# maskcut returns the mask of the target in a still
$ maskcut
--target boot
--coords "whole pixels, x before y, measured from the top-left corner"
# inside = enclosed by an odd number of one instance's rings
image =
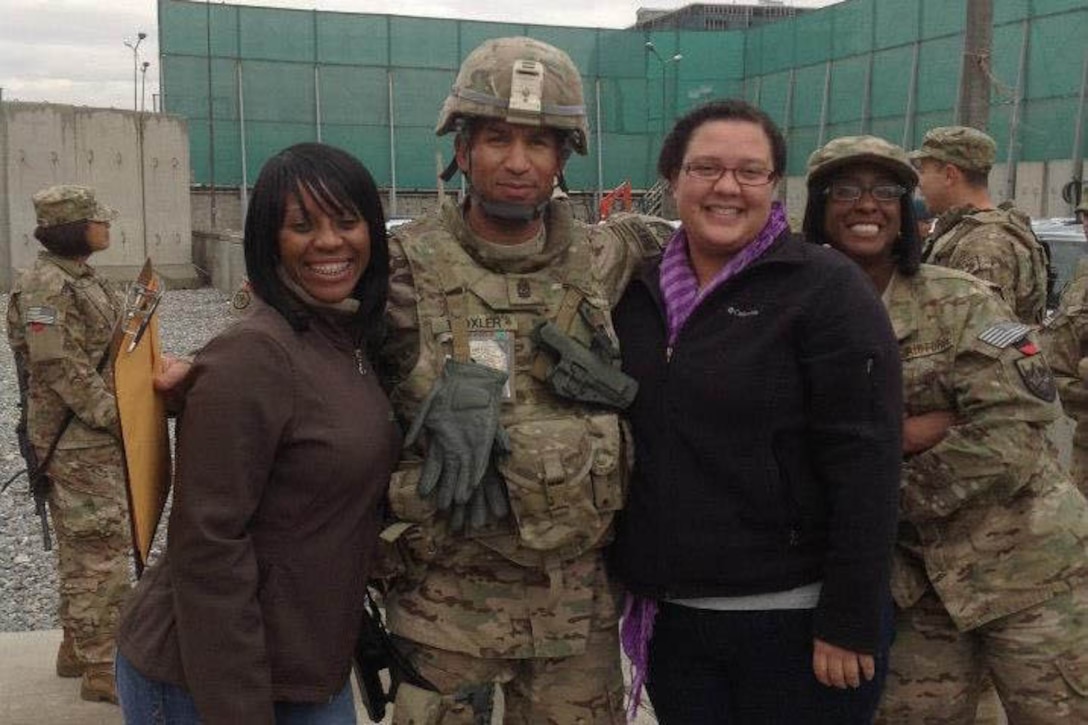
[[[56,660],[56,672],[58,676],[66,678],[80,677],[84,673],[86,666],[76,653],[73,641],[70,635],[66,631],[61,644],[58,650]]]
[[[80,695],[83,700],[92,701],[103,701],[118,704],[113,666],[112,663],[97,663],[88,665],[84,671]]]

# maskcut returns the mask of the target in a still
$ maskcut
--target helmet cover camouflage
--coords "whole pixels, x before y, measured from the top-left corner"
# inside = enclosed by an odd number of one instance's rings
[[[931,158],[944,163],[949,163],[965,170],[987,173],[993,165],[996,157],[996,144],[991,136],[977,129],[964,126],[935,127],[925,134],[920,150],[912,151],[909,158],[916,160]]]
[[[435,132],[440,136],[456,129],[458,120],[463,117],[478,117],[502,120],[511,123],[547,127],[568,132],[573,150],[584,156],[587,152],[588,127],[580,73],[568,55],[558,48],[528,37],[511,37],[487,40],[471,52],[462,63],[454,84],[441,109]]]
[[[895,176],[897,180],[909,189],[913,189],[918,183],[918,176],[910,161],[906,151],[897,145],[875,136],[863,135],[859,136],[847,136],[834,139],[812,153],[807,161],[807,182],[810,187],[836,170],[850,164],[867,163],[876,165],[886,170]]]
[[[32,196],[38,227],[45,228],[84,221],[109,222],[116,218],[117,212],[109,207],[96,201],[94,189],[78,185],[57,185],[41,190]]]

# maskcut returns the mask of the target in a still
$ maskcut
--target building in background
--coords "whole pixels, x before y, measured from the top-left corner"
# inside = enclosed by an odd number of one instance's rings
[[[796,17],[813,10],[808,8],[798,8],[776,0],[761,0],[756,4],[697,3],[670,10],[639,8],[634,29],[643,30],[706,30],[710,31],[741,30]]]

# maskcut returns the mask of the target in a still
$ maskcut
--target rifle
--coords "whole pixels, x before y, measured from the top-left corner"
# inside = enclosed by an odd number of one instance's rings
[[[385,627],[379,608],[368,590],[364,607],[362,624],[354,654],[354,666],[360,686],[362,702],[372,722],[378,723],[384,718],[387,704],[394,702],[399,685],[403,682],[422,689],[437,691],[433,684],[423,677],[407,658],[399,651]],[[387,669],[390,683],[388,691],[382,685],[380,673]]]
[[[2,493],[20,474],[26,473],[28,480],[28,490],[34,500],[35,510],[40,522],[44,549],[49,552],[52,548],[47,515],[47,502],[51,484],[47,471],[59,443],[75,416],[74,411],[69,408],[43,459],[39,460],[35,450],[29,439],[27,403],[29,374],[20,356],[15,356],[20,393],[20,419],[16,426],[16,433],[19,440],[20,451],[27,465],[25,469],[18,472],[7,480],[0,489]],[[109,358],[108,349],[96,368],[100,374]]]
[[[18,476],[26,473],[28,478],[28,488],[34,500],[36,514],[40,522],[44,549],[50,552],[52,545],[49,531],[46,502],[50,483],[45,471],[60,435],[50,448],[44,465],[39,463],[36,453],[29,439],[27,418],[28,414],[28,384],[29,374],[20,356],[15,354],[15,361],[19,391],[19,419],[16,425],[16,434],[21,454],[26,464],[26,468],[16,472],[0,486],[0,492],[5,491]]]

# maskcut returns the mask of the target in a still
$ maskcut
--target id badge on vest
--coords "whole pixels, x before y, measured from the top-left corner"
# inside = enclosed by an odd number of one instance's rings
[[[467,347],[466,354],[471,361],[499,371],[505,372],[508,376],[502,391],[503,402],[512,402],[514,397],[515,383],[515,338],[517,327],[516,317],[510,314],[495,313],[482,315],[471,315],[464,319]],[[458,357],[459,337],[458,330],[453,329],[454,357]]]

